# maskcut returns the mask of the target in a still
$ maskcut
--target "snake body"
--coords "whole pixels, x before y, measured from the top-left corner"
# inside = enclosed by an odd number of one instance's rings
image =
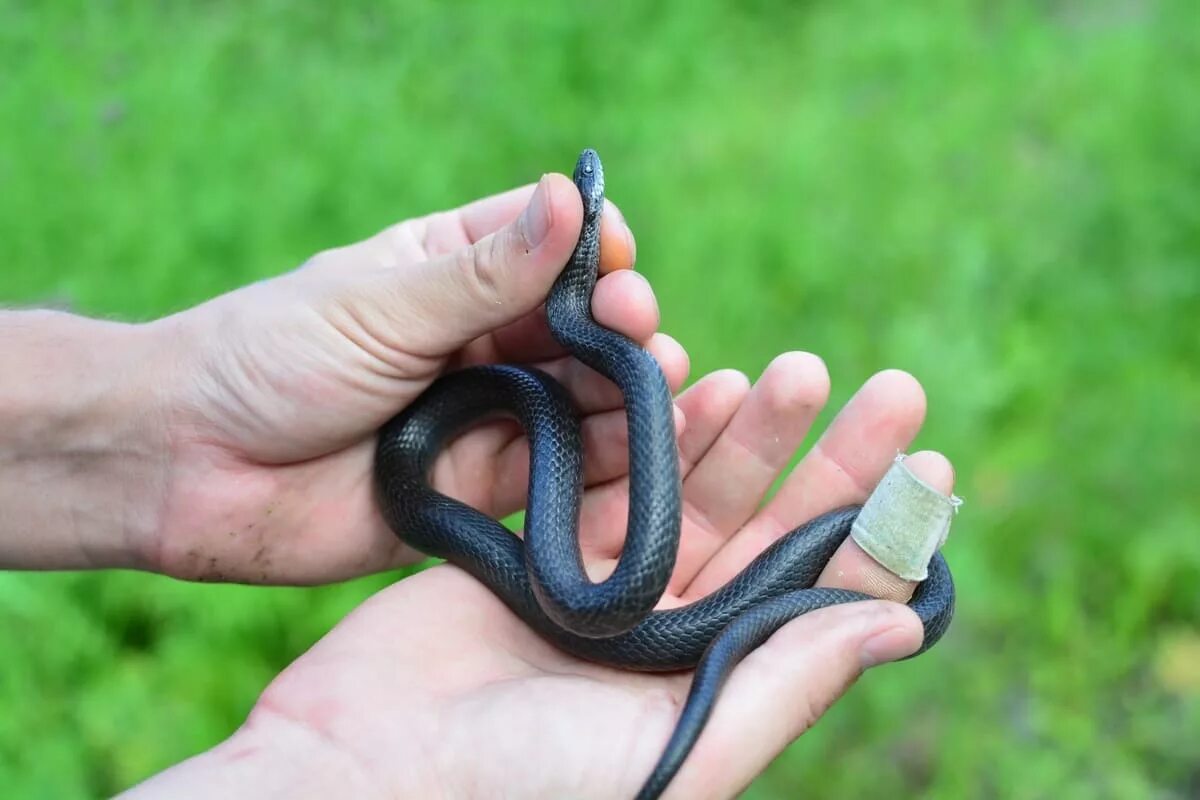
[[[681,527],[681,489],[670,392],[659,366],[642,347],[593,321],[589,307],[597,276],[604,183],[600,158],[590,149],[581,153],[573,175],[585,208],[579,242],[545,302],[552,335],[576,357],[617,384],[624,396],[629,433],[629,505],[626,539],[616,567],[606,580],[594,584],[585,572],[577,531],[582,493],[582,446],[578,411],[562,387],[549,375],[528,367],[501,365],[468,368],[444,375],[379,431],[375,465],[376,492],[384,519],[400,538],[427,554],[446,559],[479,579],[528,625],[560,649],[585,659],[619,668],[650,671],[697,670],[681,716],[661,758],[638,794],[639,800],[655,799],[664,791],[700,735],[721,688],[737,663],[789,620],[818,608],[871,598],[855,591],[811,587],[850,529],[859,507],[841,508],[808,521],[773,544],[723,588],[687,606],[654,612],[674,568]],[[530,441],[530,480],[523,540],[491,517],[431,489],[427,476],[438,453],[469,426],[499,414],[516,417]],[[909,604],[925,625],[921,653],[942,637],[954,612],[954,585],[944,559],[936,553]]]

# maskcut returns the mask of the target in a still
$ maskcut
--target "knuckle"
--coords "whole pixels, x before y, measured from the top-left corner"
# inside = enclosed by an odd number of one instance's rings
[[[340,259],[340,253],[345,248],[333,248],[320,251],[308,258],[301,266],[301,270],[318,273],[334,269],[337,263]]]
[[[501,305],[504,301],[504,295],[502,275],[503,269],[503,261],[497,252],[496,237],[490,236],[473,246],[461,249],[456,256],[458,272],[462,277],[467,290],[473,298],[487,305]]]

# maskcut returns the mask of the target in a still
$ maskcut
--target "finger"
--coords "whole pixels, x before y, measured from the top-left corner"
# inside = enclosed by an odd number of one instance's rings
[[[409,314],[398,319],[415,319],[424,324],[408,323],[408,338],[417,340],[413,346],[420,355],[437,355],[452,352],[476,337],[521,318],[540,305],[575,245],[582,220],[582,206],[576,187],[562,175],[546,175],[519,216],[507,226],[445,256],[415,265],[408,272],[404,296]]]
[[[326,251],[320,259],[313,259],[310,265],[321,270],[329,268],[342,272],[383,267],[390,269],[444,256],[469,247],[515,223],[530,202],[540,184],[550,176],[555,182],[571,180],[560,174],[553,174],[534,184],[529,184],[471,202],[462,207],[396,223],[361,241]],[[606,199],[601,221],[601,273],[632,267],[635,257],[634,239],[619,208]]]
[[[849,589],[866,593],[879,598],[903,602],[909,599],[917,584],[899,577],[873,559],[852,538],[847,538],[828,563],[817,582],[818,586]],[[947,495],[953,491],[954,471],[948,459],[940,453],[929,451],[921,451],[911,455],[903,462],[914,474],[935,489]]]
[[[473,481],[463,480],[461,476],[468,473],[465,461],[478,461],[478,456],[450,449],[446,470],[459,473],[454,477],[446,476],[438,464],[433,472],[434,486],[462,486],[453,496],[493,516],[506,516],[526,506],[529,474],[529,443],[516,424],[479,434],[494,436],[494,456],[490,459],[486,473],[494,478],[490,485],[482,476]],[[623,409],[588,416],[581,424],[581,435],[584,452],[584,487],[614,481],[628,472],[628,429]],[[677,407],[673,409],[677,436],[685,429],[685,415]],[[596,537],[581,536],[585,549],[592,549]]]
[[[565,357],[553,361],[540,363],[535,365],[555,378],[566,387],[581,411],[586,414],[625,407],[625,402],[620,389],[608,379],[572,357]],[[687,352],[675,339],[666,334],[656,333],[646,344],[646,350],[657,360],[672,393],[677,392],[686,379],[690,366]]]
[[[583,208],[576,187],[562,175],[548,175],[541,181],[524,210],[512,223],[450,254],[397,269],[384,266],[352,274],[324,297],[329,317],[381,352],[387,363],[398,357],[437,359],[454,352],[485,333],[511,323],[530,313],[541,304],[578,240]]]
[[[502,421],[474,428],[452,442],[435,466],[433,474],[436,488],[493,515],[508,514],[524,506],[528,476],[528,441],[520,427],[513,421]],[[616,386],[571,357],[537,366],[551,375],[571,394],[584,417],[582,421],[586,485],[612,480],[626,474],[628,467],[628,445],[623,398]],[[658,360],[671,391],[676,392],[687,378],[688,362],[686,353],[674,339],[664,334],[655,334],[646,348]]]
[[[630,270],[623,271],[601,277],[597,283],[592,298],[592,313],[598,323],[622,334],[643,345],[659,326],[658,304],[650,284],[643,276]],[[567,353],[551,334],[546,318],[544,306],[470,345],[463,363],[526,363],[558,357]]]
[[[394,269],[446,255],[464,249],[516,222],[533,197],[541,181],[474,201],[462,207],[396,223],[361,241],[325,252],[318,266],[323,269],[328,265],[337,272],[377,268]]]
[[[693,468],[684,485],[684,496],[690,508],[716,532],[735,532],[751,515],[803,439],[828,397],[829,381],[825,365],[819,357],[808,353],[793,352],[778,356],[769,364],[728,425],[700,462]]]
[[[925,417],[926,401],[923,389],[914,377],[900,370],[886,370],[871,377],[848,403],[786,481],[764,511],[767,536],[779,536],[802,522],[834,508],[864,501],[890,467],[897,453],[905,451],[918,433]]]
[[[460,208],[432,215],[428,219],[431,233],[438,232],[443,228],[449,231],[458,230],[463,233],[460,241],[442,241],[440,236],[430,236],[431,243],[437,246],[448,245],[451,250],[474,243],[513,222],[528,204],[538,184],[532,183],[470,202]],[[430,252],[431,257],[442,253]]]
[[[705,530],[706,536],[690,536],[670,587],[677,592],[687,587],[713,555],[754,515],[762,500],[796,451],[829,396],[829,379],[823,360],[812,354],[797,352],[783,354],[772,361],[723,431],[683,482],[683,497],[688,520]]]
[[[686,425],[680,437],[681,473],[686,474],[689,462],[698,459],[723,430],[749,390],[749,385],[744,375],[734,370],[724,370],[708,374],[682,394],[676,402],[686,420]],[[628,469],[627,439],[622,439],[621,469],[613,471],[613,476],[623,480],[611,480],[603,485],[594,485],[584,498],[581,510],[580,529],[589,545],[588,561],[599,561],[598,572],[605,574],[620,552],[625,539],[628,502],[628,484],[625,479]],[[704,538],[704,532],[694,529],[685,514],[678,564],[686,558],[694,538]]]
[[[415,235],[423,241],[425,258],[441,256],[471,245],[513,223],[530,201],[538,184],[529,184],[502,193],[471,202],[457,209],[433,214],[416,221]],[[634,263],[635,249],[633,236],[619,208],[606,198],[601,221],[601,273],[632,267]],[[555,174],[561,179],[567,176]]]
[[[841,506],[863,502],[889,468],[897,452],[905,451],[916,435],[924,419],[925,401],[923,390],[912,376],[897,370],[888,370],[872,376],[846,405],[764,508],[720,549],[687,588],[687,597],[700,597],[725,584],[776,539],[815,516]]]
[[[685,479],[710,449],[727,426],[751,389],[750,382],[742,372],[730,368],[708,374],[681,394],[676,402],[690,422],[679,442],[681,465],[681,474]]]
[[[600,232],[601,241],[599,270],[603,274],[619,270],[633,269],[636,259],[636,243],[631,229],[617,206],[605,198],[604,211],[601,219]]]
[[[643,342],[658,329],[660,318],[658,302],[652,287],[646,277],[629,269],[624,270],[602,277],[597,283],[593,293],[591,308],[595,320],[602,326],[618,332],[637,342]]]
[[[906,656],[919,648],[923,634],[917,616],[901,605],[873,600],[828,608],[802,616],[781,628],[765,644],[750,654],[734,671],[716,703],[712,716],[687,760],[665,794],[667,798],[736,795],[788,745],[815,722],[868,666]],[[664,702],[663,712],[643,728],[644,747],[639,748],[640,775],[648,773],[675,723],[677,695],[674,702]]]

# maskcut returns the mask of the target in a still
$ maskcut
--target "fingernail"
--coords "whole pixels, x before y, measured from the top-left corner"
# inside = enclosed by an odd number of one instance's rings
[[[525,240],[530,247],[535,247],[543,241],[548,233],[551,226],[551,217],[546,176],[542,176],[529,203],[521,216],[519,224]]]
[[[889,627],[869,637],[860,647],[860,661],[864,669],[884,663],[895,661],[910,655],[920,647],[920,639],[915,637],[911,626],[903,625]]]

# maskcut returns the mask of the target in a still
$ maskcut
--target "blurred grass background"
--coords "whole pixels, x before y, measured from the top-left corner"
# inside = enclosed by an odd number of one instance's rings
[[[658,288],[666,329],[690,347],[695,375],[733,365],[755,376],[776,352],[800,347],[825,356],[833,376],[835,408],[874,370],[909,369],[927,386],[931,412],[918,446],[942,449],[955,460],[965,505],[947,552],[960,584],[960,611],[948,639],[926,658],[874,672],[750,788],[747,798],[918,796],[942,798],[1180,798],[1200,796],[1200,506],[1195,463],[1200,424],[1200,6],[1192,0],[892,3],[879,1],[611,4],[432,2],[314,4],[206,2],[0,2],[0,303],[63,303],[85,313],[145,320],[296,265],[318,250],[363,237],[388,224],[568,169],[581,146],[597,146],[607,163],[610,191],[639,235],[639,267]],[[141,574],[0,575],[0,782],[7,797],[76,798],[112,793],[221,739],[239,723],[266,680],[393,574],[315,590],[188,585]]]

